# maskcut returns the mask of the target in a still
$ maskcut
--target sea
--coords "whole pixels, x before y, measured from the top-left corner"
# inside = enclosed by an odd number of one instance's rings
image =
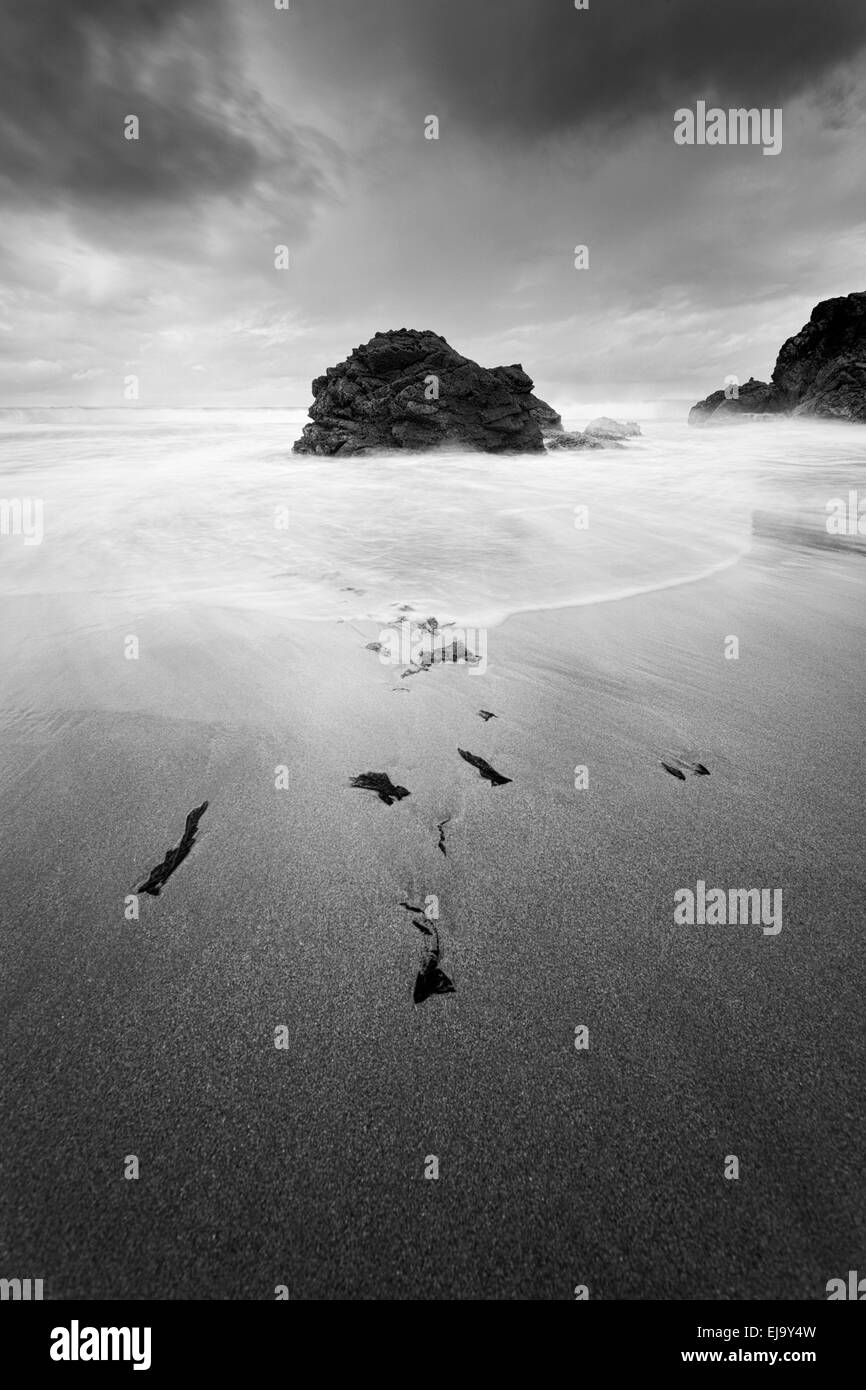
[[[275,610],[290,619],[391,621],[397,613],[492,628],[516,612],[618,601],[639,593],[690,583],[738,562],[754,545],[780,542],[805,552],[826,546],[862,550],[866,531],[866,426],[791,420],[696,428],[686,425],[687,407],[668,409],[604,403],[621,418],[637,418],[643,432],[620,448],[507,457],[462,452],[339,459],[294,455],[291,448],[306,420],[306,409],[0,408],[0,591],[4,596],[82,594],[93,612],[101,596],[124,599],[138,612],[204,605]],[[590,407],[564,424],[579,429],[597,412]]]

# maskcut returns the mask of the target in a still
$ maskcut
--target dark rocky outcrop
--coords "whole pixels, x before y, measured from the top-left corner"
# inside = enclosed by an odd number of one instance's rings
[[[779,352],[770,384],[751,380],[740,387],[737,399],[726,399],[724,391],[716,391],[692,408],[689,415],[689,424],[726,423],[756,415],[778,414],[847,420],[866,423],[866,291],[819,302],[813,310],[808,323],[796,334],[787,340]]]
[[[688,423],[694,425],[706,424],[712,416],[714,423],[730,423],[750,419],[757,415],[779,414],[779,406],[771,386],[751,378],[745,384],[738,386],[738,396],[726,396],[725,390],[718,390],[694,406],[689,412]]]
[[[527,398],[528,411],[538,424],[543,435],[557,433],[563,429],[561,416],[549,405],[531,393],[532,381],[523,370],[521,364],[514,364],[510,366],[497,367],[490,369],[491,373],[511,391],[518,395],[525,391],[528,382],[530,393]]]
[[[821,302],[813,309],[809,322],[781,348],[772,377],[773,388],[783,407],[796,415],[828,417],[866,422],[866,291]]]
[[[348,456],[395,450],[427,452],[445,445],[494,453],[543,453],[542,428],[554,432],[562,423],[555,411],[532,394],[533,381],[517,364],[487,370],[456,352],[442,337],[432,332],[402,329],[376,335],[311,384],[315,399],[310,411],[311,420],[294,446],[296,453]]]

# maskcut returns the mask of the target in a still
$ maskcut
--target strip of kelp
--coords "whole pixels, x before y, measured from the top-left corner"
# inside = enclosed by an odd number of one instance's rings
[[[209,804],[206,799],[200,806],[191,810],[187,816],[185,828],[181,841],[176,848],[167,850],[163,861],[152,870],[146,882],[140,886],[136,892],[157,896],[168,879],[188,855],[195,841],[198,824]]]

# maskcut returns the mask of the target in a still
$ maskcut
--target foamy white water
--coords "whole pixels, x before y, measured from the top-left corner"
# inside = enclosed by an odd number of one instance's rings
[[[825,502],[857,485],[866,461],[866,429],[838,425],[785,422],[696,431],[681,421],[647,420],[643,437],[618,450],[504,458],[464,453],[340,460],[294,456],[290,449],[306,418],[304,411],[129,411],[0,411],[0,497],[42,499],[44,535],[41,544],[26,545],[14,534],[0,537],[0,584],[5,595],[76,593],[125,599],[137,611],[195,605],[271,608],[290,617],[389,620],[404,604],[417,615],[493,627],[515,611],[601,602],[693,580],[739,560],[756,532],[825,537]]]

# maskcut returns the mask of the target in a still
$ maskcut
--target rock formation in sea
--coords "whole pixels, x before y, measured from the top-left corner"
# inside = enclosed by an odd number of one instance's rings
[[[642,433],[638,424],[633,421],[620,422],[608,417],[598,417],[587,425],[583,431],[565,431],[545,437],[546,447],[551,451],[585,449],[623,448],[622,440],[638,436]]]
[[[689,424],[728,423],[751,417],[777,414],[866,422],[866,292],[858,292],[820,302],[812,311],[808,324],[786,341],[779,352],[770,384],[751,379],[732,397],[721,389],[696,404],[689,413]]]
[[[564,431],[551,436],[546,439],[546,446],[549,451],[565,451],[579,449],[602,449],[606,447],[620,447],[616,442],[603,440],[589,435],[582,431]]]
[[[588,436],[603,440],[621,440],[625,438],[641,436],[641,431],[639,425],[633,421],[620,422],[609,417],[603,416],[594,419],[585,426],[584,434]]]
[[[309,411],[311,420],[294,446],[296,453],[348,456],[399,450],[426,452],[444,446],[496,453],[543,453],[542,429],[549,434],[561,429],[561,419],[551,407],[532,394],[533,382],[519,364],[487,369],[460,355],[438,333],[403,329],[375,335],[369,342],[354,349],[349,357],[312,382],[314,402]]]
[[[725,389],[714,392],[690,410],[688,423],[694,425],[705,424],[712,417],[715,423],[729,423],[750,418],[756,414],[779,414],[779,409],[772,388],[766,383],[751,378],[739,387],[737,396],[727,396]]]

